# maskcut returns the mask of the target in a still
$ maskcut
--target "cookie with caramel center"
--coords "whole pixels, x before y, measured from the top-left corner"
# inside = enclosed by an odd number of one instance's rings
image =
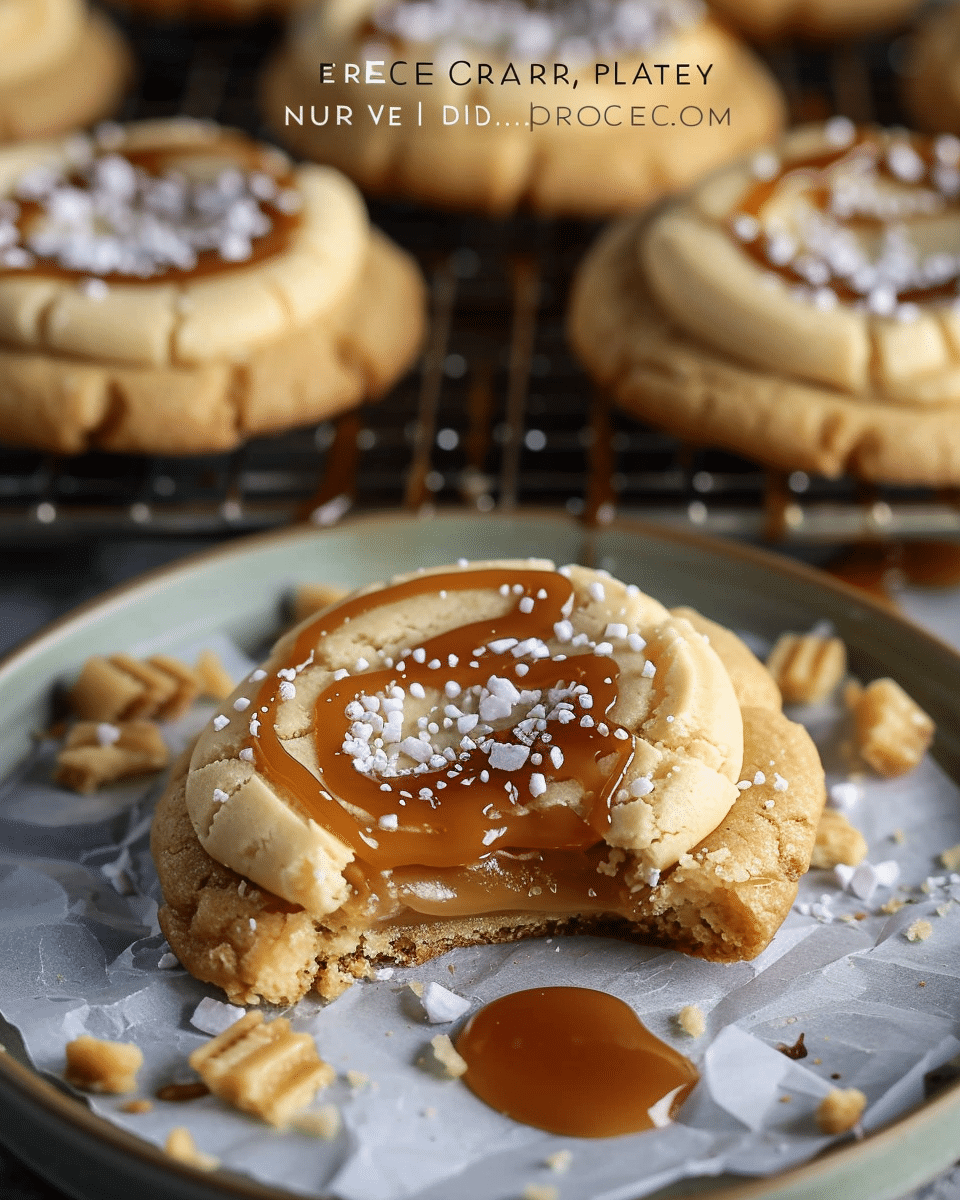
[[[529,561],[465,565],[409,576],[356,593],[297,627],[221,708],[174,779],[158,811],[152,843],[167,903],[160,920],[181,962],[237,999],[291,1000],[311,985],[329,996],[377,963],[423,961],[456,945],[513,939],[555,929],[616,932],[724,960],[753,956],[770,938],[791,904],[797,875],[806,868],[823,799],[822,770],[805,731],[782,718],[775,684],[737,638],[688,610],[672,614],[651,597],[600,572]]]

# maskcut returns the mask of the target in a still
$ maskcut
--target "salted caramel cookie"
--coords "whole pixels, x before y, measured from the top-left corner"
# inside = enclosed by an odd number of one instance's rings
[[[103,16],[89,10],[84,0],[9,0],[0,7],[0,141],[16,141],[51,136],[83,127],[115,111],[130,77],[130,59],[123,39]]]
[[[369,225],[362,200],[351,183],[329,167],[293,167],[282,153],[208,123],[174,120],[102,129],[98,138],[32,144],[0,151],[0,439],[70,454],[95,447],[108,450],[192,453],[225,450],[249,436],[315,421],[385,391],[414,359],[424,329],[424,291],[420,273],[410,258]]]
[[[685,438],[728,447],[787,470],[801,469],[835,477],[845,471],[871,480],[934,485],[960,483],[960,258],[956,250],[960,224],[960,140],[854,127],[837,119],[791,133],[779,147],[714,174],[684,198],[609,228],[582,264],[573,288],[568,329],[574,347],[588,368],[626,409]]]
[[[229,698],[175,774],[154,818],[153,851],[166,902],[159,919],[176,956],[194,974],[223,988],[235,1003],[292,1002],[311,987],[330,997],[377,964],[422,962],[458,945],[503,941],[555,931],[611,933],[722,961],[752,957],[766,945],[791,906],[798,876],[807,868],[824,796],[822,769],[806,732],[782,717],[778,694],[764,667],[728,632],[663,605],[601,572],[526,561],[473,564],[413,575],[355,593],[282,637],[270,659]]]
[[[921,0],[711,0],[711,7],[734,27],[752,39],[766,41],[797,36],[817,41],[858,37],[896,29],[905,23],[920,6]]]
[[[930,9],[921,22],[913,39],[902,77],[902,88],[906,108],[920,129],[945,133],[960,133],[960,6],[944,3]]]
[[[600,215],[621,212],[685,186],[709,170],[776,135],[784,119],[779,88],[759,60],[709,17],[699,0],[587,0],[538,8],[503,0],[331,0],[308,11],[293,26],[287,45],[266,73],[262,95],[276,135],[298,153],[340,167],[366,191],[413,197],[426,203],[504,214],[524,205],[547,214]]]

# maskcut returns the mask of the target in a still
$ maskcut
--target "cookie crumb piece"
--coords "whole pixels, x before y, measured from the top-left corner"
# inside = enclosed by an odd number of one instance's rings
[[[342,585],[321,583],[305,583],[296,587],[293,599],[293,617],[296,624],[336,603],[348,595],[351,589]]]
[[[941,853],[939,860],[944,867],[951,871],[957,871],[960,866],[960,844],[957,844]]]
[[[831,809],[824,809],[818,825],[815,844],[811,859],[811,866],[820,869],[829,869],[839,865],[856,866],[865,858],[868,849],[866,841],[863,836],[848,820],[842,813]]]
[[[933,934],[933,926],[928,920],[922,919],[917,919],[909,925],[905,932],[906,939],[912,942],[925,941]]]
[[[172,1128],[165,1143],[165,1150],[168,1155],[178,1161],[205,1171],[215,1170],[219,1165],[219,1160],[215,1157],[198,1150],[189,1131],[183,1126]]]
[[[910,771],[918,765],[931,742],[935,731],[935,723],[893,679],[882,678],[866,686],[853,709],[858,748],[866,762],[884,777],[897,777]]]
[[[359,1091],[370,1082],[368,1075],[361,1071],[352,1069],[345,1072],[345,1077],[352,1090]]]
[[[559,1194],[558,1189],[552,1185],[536,1184],[533,1183],[526,1185],[522,1193],[522,1200],[558,1200]]]
[[[294,1128],[303,1133],[328,1141],[333,1140],[338,1134],[342,1125],[340,1110],[336,1105],[328,1104],[314,1111],[300,1114],[293,1122]]]
[[[146,689],[142,681],[129,673],[111,659],[100,656],[94,656],[85,662],[76,681],[67,693],[67,701],[72,711],[80,718],[96,722],[115,722],[129,715],[131,710],[141,705]]]
[[[153,1107],[153,1103],[149,1099],[141,1098],[128,1101],[120,1106],[120,1111],[130,1114],[142,1114],[152,1111]]]
[[[220,700],[227,698],[234,689],[234,683],[219,657],[214,651],[208,649],[201,652],[196,661],[194,668],[202,696]]]
[[[109,726],[116,737],[104,738],[104,722],[82,721],[74,725],[56,759],[55,782],[81,794],[90,794],[102,786],[126,778],[156,771],[166,766],[169,760],[169,752],[158,727],[150,720],[134,720]]]
[[[836,688],[846,671],[846,649],[840,638],[819,636],[814,633],[807,634],[783,633],[776,642],[767,660],[767,666],[787,703],[815,703],[826,699]]]
[[[898,912],[907,904],[903,899],[893,897],[880,906],[879,912],[889,915],[892,915]]]
[[[468,1064],[456,1050],[449,1036],[445,1034],[440,1034],[431,1039],[431,1045],[435,1062],[446,1076],[450,1078],[458,1078],[468,1071]]]
[[[821,1132],[830,1135],[840,1134],[851,1129],[858,1123],[867,1104],[867,1098],[858,1088],[833,1089],[823,1098],[816,1111],[816,1123]]]
[[[419,999],[422,999],[425,989],[423,983],[416,981],[411,981],[407,985],[412,993]]]
[[[331,1083],[335,1076],[334,1069],[318,1057],[313,1039],[309,1034],[292,1032],[288,1019],[278,1018],[271,1022],[265,1021],[262,1013],[255,1011],[247,1014],[205,1045],[193,1051],[188,1060],[215,1096],[276,1126],[286,1125],[294,1114],[311,1102],[316,1092]]]
[[[779,1043],[776,1048],[781,1053],[793,1060],[801,1060],[808,1056],[808,1051],[805,1045],[805,1033],[801,1032],[793,1045],[783,1043]]]
[[[571,1165],[573,1157],[572,1151],[566,1149],[555,1152],[547,1156],[544,1161],[544,1165],[554,1172],[559,1174],[567,1172]]]
[[[66,1044],[66,1061],[65,1078],[67,1082],[83,1090],[97,1093],[122,1094],[134,1091],[136,1087],[136,1076],[143,1062],[143,1054],[136,1045],[96,1039],[88,1035],[83,1035]]]
[[[166,674],[174,683],[174,691],[166,701],[152,715],[163,721],[174,721],[185,715],[199,696],[200,685],[195,672],[188,665],[169,655],[157,654],[147,659],[148,665]]]
[[[679,1012],[676,1019],[681,1030],[692,1038],[698,1038],[703,1035],[706,1029],[705,1017],[701,1009],[695,1005],[685,1005]]]

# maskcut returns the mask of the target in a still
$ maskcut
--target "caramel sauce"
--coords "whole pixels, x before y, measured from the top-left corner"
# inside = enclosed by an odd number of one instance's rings
[[[899,585],[910,584],[922,587],[954,587],[960,584],[960,545],[955,543],[920,540],[901,543],[881,543],[856,546],[847,551],[827,566],[828,572],[892,604],[890,593]]]
[[[380,904],[382,917],[394,915],[383,898],[388,888],[377,886],[380,873],[390,873],[400,904],[422,913],[444,915],[532,908],[541,911],[622,911],[636,903],[623,883],[596,870],[608,849],[602,839],[610,821],[610,802],[634,754],[634,738],[616,736],[617,725],[607,716],[617,697],[618,665],[611,657],[574,653],[562,660],[473,652],[500,638],[548,640],[574,599],[571,583],[557,572],[496,568],[428,575],[351,599],[317,617],[300,631],[287,656],[284,670],[308,660],[318,641],[372,610],[422,595],[444,593],[455,607],[458,592],[511,586],[514,605],[501,616],[460,626],[423,642],[423,663],[410,656],[396,666],[349,675],[320,692],[314,708],[314,742],[320,778],[289,754],[275,728],[280,683],[275,676],[264,679],[255,701],[259,729],[247,739],[258,771],[293,803],[353,850],[357,859],[349,879],[358,894]],[[517,689],[544,690],[557,685],[582,683],[593,697],[593,726],[552,721],[533,743],[525,765],[512,771],[495,768],[479,747],[436,769],[388,778],[359,772],[342,745],[350,725],[345,707],[360,695],[382,694],[391,687],[420,684],[441,711],[445,703],[443,686],[452,679],[463,689],[483,684],[493,675],[511,677]],[[530,781],[536,771],[552,782],[575,781],[583,788],[582,815],[562,804],[539,808],[531,803]],[[482,739],[516,743],[511,726]],[[398,816],[398,828],[387,831],[377,823],[389,813]],[[548,754],[555,745],[563,753],[563,765],[555,769]],[[529,613],[521,612],[520,601],[539,596]],[[525,676],[513,674],[518,661],[529,667]],[[432,882],[429,892],[418,886],[426,878]]]
[[[638,1132],[656,1127],[649,1109],[669,1097],[669,1117],[674,1115],[700,1078],[694,1064],[650,1033],[624,1001],[599,991],[573,987],[535,988],[510,994],[487,1005],[470,1019],[455,1042],[456,1048],[469,1066],[462,1079],[482,1101],[513,1119],[561,1135],[600,1138]]]
[[[149,175],[160,177],[186,162],[203,159],[218,161],[222,168],[233,166],[245,171],[256,171],[271,175],[281,189],[294,186],[293,174],[289,170],[277,171],[271,154],[247,139],[226,134],[216,142],[133,149],[121,152],[122,156]],[[271,228],[264,234],[251,240],[251,255],[240,261],[226,261],[215,248],[198,251],[196,264],[187,270],[170,264],[162,273],[148,278],[181,282],[220,274],[257,264],[285,252],[300,221],[299,214],[285,212],[271,205],[269,209]],[[66,268],[53,261],[39,258],[33,266],[22,268],[0,267],[0,276],[39,277],[76,282],[91,278],[91,271]],[[19,201],[20,215],[16,223],[24,244],[33,226],[43,215],[42,205],[34,201]],[[143,284],[143,278],[110,271],[97,276],[112,285]],[[85,181],[76,175],[69,179],[71,186],[85,188]]]
[[[828,212],[830,193],[822,174],[832,167],[852,162],[874,143],[868,132],[862,130],[851,145],[822,151],[792,162],[770,180],[757,180],[738,205],[737,214],[760,219],[764,209],[787,179],[809,181],[808,194],[818,212]],[[765,252],[762,235],[750,241],[736,239],[743,252],[767,272],[772,273],[794,284],[807,285],[808,281],[789,264],[780,265],[771,261]],[[898,293],[899,301],[914,303],[956,299],[957,280],[953,279],[927,287],[907,288]],[[827,285],[845,302],[854,302],[864,298],[839,277],[832,277]],[[879,218],[860,215],[844,221],[846,228],[878,229],[887,223]],[[929,139],[914,134],[909,144],[929,166],[934,160]],[[881,156],[875,162],[876,170],[890,179],[896,179]],[[949,207],[957,208],[956,202]]]

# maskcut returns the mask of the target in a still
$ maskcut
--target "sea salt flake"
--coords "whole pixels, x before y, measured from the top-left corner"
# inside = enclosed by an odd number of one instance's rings
[[[216,1000],[212,997],[204,997],[199,1003],[190,1019],[192,1025],[202,1032],[216,1036],[228,1029],[246,1015],[246,1009]]]
[[[490,765],[495,769],[506,771],[520,770],[526,762],[530,752],[529,747],[521,744],[500,742],[495,742],[491,749],[489,757]]]
[[[441,1024],[453,1022],[465,1014],[471,1006],[470,1001],[434,982],[428,982],[419,998],[428,1021],[433,1024]]]

